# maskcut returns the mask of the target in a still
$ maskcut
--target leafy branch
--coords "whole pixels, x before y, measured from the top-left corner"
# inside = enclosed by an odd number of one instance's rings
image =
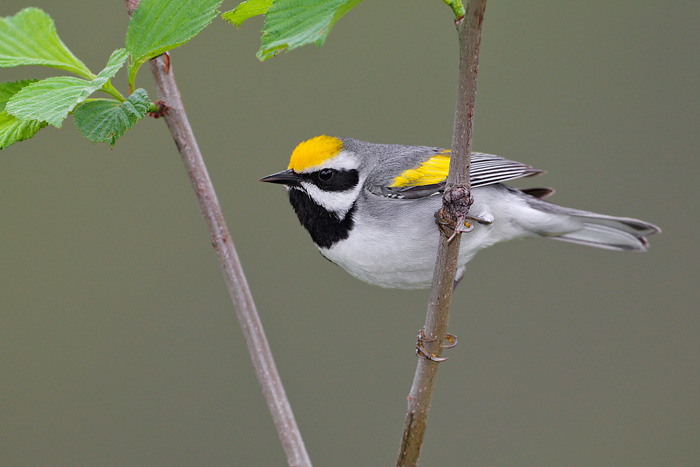
[[[148,113],[158,110],[143,89],[135,91],[136,77],[141,66],[149,60],[188,42],[206,27],[217,15],[222,0],[192,0],[185,2],[154,0],[128,0],[131,6],[138,5],[127,30],[125,47],[114,51],[103,70],[95,74],[69,50],[59,37],[54,22],[48,14],[37,8],[25,8],[13,16],[0,18],[0,68],[34,65],[53,68],[75,75],[53,77],[42,80],[28,80],[0,84],[0,150],[12,144],[29,139],[49,124],[60,129],[67,116],[72,115],[81,134],[92,142],[105,142],[113,146],[120,137]],[[265,14],[265,22],[261,46],[257,56],[264,61],[285,49],[293,49],[309,43],[322,45],[334,24],[362,0],[248,0],[222,16],[237,27],[250,17]],[[128,61],[128,98],[114,87],[111,80]],[[98,91],[108,94],[112,99],[96,102],[89,96]]]
[[[105,142],[113,146],[120,137],[148,113],[158,110],[143,89],[134,90],[136,77],[141,65],[152,58],[186,43],[199,33],[216,17],[221,0],[194,0],[186,2],[174,2],[159,0],[144,0],[128,27],[125,46],[113,52],[103,70],[95,74],[69,50],[59,37],[54,22],[48,14],[37,8],[25,8],[13,16],[0,18],[0,67],[12,67],[34,65],[54,68],[76,76],[56,76],[41,80],[26,80],[10,83],[0,83],[0,149],[32,137],[49,124],[61,129],[63,121],[71,114],[82,136],[94,142]],[[128,98],[114,87],[111,80],[128,61]],[[109,99],[90,99],[91,95],[99,91],[110,95]]]
[[[95,74],[67,48],[58,35],[53,21],[48,14],[38,8],[26,8],[13,16],[0,19],[0,67],[35,65],[55,68],[77,76],[56,76],[41,80],[32,79],[0,84],[0,149],[31,137],[49,124],[59,128],[71,113],[81,134],[93,142],[106,142],[113,146],[122,135],[149,112],[157,111],[164,117],[184,162],[209,229],[226,282],[244,333],[255,369],[291,466],[311,465],[276,368],[249,288],[207,170],[187,118],[166,52],[186,43],[204,29],[217,15],[222,0],[193,0],[185,2],[174,2],[167,0],[124,0],[131,19],[127,30],[125,48],[114,50],[103,70]],[[133,90],[139,68],[150,59],[161,103],[152,104],[144,89]],[[112,85],[111,80],[128,61],[129,96],[125,97]],[[90,98],[97,91],[105,92],[110,98]]]
[[[0,67],[11,67],[33,65],[49,67],[69,72],[77,76],[58,76],[40,80],[27,80],[0,84],[0,102],[4,108],[0,115],[0,149],[30,138],[49,124],[61,128],[64,119],[85,104],[89,96],[98,91],[102,91],[112,97],[111,101],[118,105],[128,100],[112,85],[111,80],[127,61],[129,54],[125,49],[117,49],[110,56],[104,69],[96,75],[66,47],[57,34],[54,22],[47,13],[37,8],[25,8],[12,17],[0,18]],[[143,90],[130,100],[135,106],[130,118],[113,120],[111,126],[105,128],[110,137],[88,138],[94,141],[107,141],[111,144],[138,120],[144,117],[151,104]],[[84,112],[81,122],[89,126],[97,124],[86,117],[91,112]],[[81,123],[76,123],[82,134],[92,135]]]
[[[257,377],[262,389],[290,466],[310,467],[311,463],[278,372],[232,238],[224,218],[215,190],[184,108],[168,55],[161,55],[151,61],[151,70],[155,80],[159,97],[165,106],[164,117],[184,164],[208,228],[226,284],[240,323]],[[141,7],[136,0],[125,0],[127,11],[132,17],[130,23],[137,21],[147,24],[159,21],[165,9],[147,5],[148,0],[141,1]],[[190,3],[201,3],[202,17],[213,17],[209,8],[216,2],[208,1]],[[178,24],[177,11],[170,10],[166,21],[174,27]],[[160,39],[149,42],[151,46],[141,50],[162,49],[164,41]],[[188,22],[187,28],[191,33],[193,24],[204,28],[202,19]],[[138,12],[147,4],[146,14]],[[146,38],[154,37],[146,31]],[[140,40],[134,33],[135,41]],[[143,53],[147,57],[151,52]]]

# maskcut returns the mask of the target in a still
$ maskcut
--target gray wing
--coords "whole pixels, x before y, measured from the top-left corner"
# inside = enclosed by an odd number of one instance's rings
[[[522,163],[506,159],[499,156],[481,153],[472,153],[470,171],[470,179],[472,188],[495,184],[510,180],[532,176],[542,173],[543,171]],[[376,195],[397,199],[412,199],[428,197],[443,193],[445,181],[437,183],[404,187],[392,187],[385,185],[369,186],[367,190]]]

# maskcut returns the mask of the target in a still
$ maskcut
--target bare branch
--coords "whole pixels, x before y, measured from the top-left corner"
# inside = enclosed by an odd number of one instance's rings
[[[212,243],[215,250],[249,350],[255,371],[267,402],[290,466],[303,467],[311,464],[276,367],[259,317],[232,239],[226,224],[213,186],[191,127],[188,121],[174,76],[169,57],[166,53],[152,60],[151,67],[156,83],[163,116],[180,153],[211,235]],[[141,0],[124,0],[130,16]]]
[[[468,213],[471,202],[469,171],[472,145],[472,134],[477,78],[479,50],[486,0],[470,0],[465,16],[456,20],[460,51],[459,82],[455,115],[450,168],[439,218],[457,228],[447,227],[451,240],[441,234],[424,331],[425,336],[430,340],[424,343],[426,351],[436,357],[440,357],[449,322],[449,309],[452,295],[461,235],[468,220]],[[437,374],[438,362],[424,358],[419,358],[413,383],[408,399],[408,406],[398,459],[396,465],[402,467],[417,466],[426,427],[427,417]]]

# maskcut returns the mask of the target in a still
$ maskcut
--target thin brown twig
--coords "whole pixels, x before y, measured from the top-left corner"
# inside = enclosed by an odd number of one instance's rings
[[[456,22],[460,49],[459,78],[450,165],[440,216],[457,227],[457,233],[449,242],[447,236],[441,235],[424,330],[425,337],[432,340],[425,343],[425,350],[436,357],[440,357],[449,322],[449,313],[461,237],[459,230],[466,220],[471,201],[469,172],[472,144],[472,133],[476,91],[479,51],[486,0],[470,0],[465,15]],[[413,383],[408,398],[408,405],[398,458],[396,465],[400,467],[417,466],[424,437],[429,409],[437,374],[438,362],[419,357]],[[450,233],[455,230],[448,228]]]
[[[158,92],[158,97],[166,106],[162,113],[188,173],[202,212],[207,223],[214,247],[250,353],[254,368],[286,454],[289,466],[300,467],[310,467],[311,463],[280,378],[247,282],[212,183],[185,111],[169,60],[162,55],[150,61]],[[141,0],[124,0],[130,17]]]

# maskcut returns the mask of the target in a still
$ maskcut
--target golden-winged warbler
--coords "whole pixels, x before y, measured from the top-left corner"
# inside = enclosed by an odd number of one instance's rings
[[[441,196],[448,172],[450,151],[441,148],[370,143],[348,138],[338,138],[323,135],[301,142],[292,153],[288,169],[265,177],[261,181],[286,185],[290,202],[299,219],[322,254],[357,278],[382,287],[410,289],[430,287],[439,237],[434,215],[441,206]],[[456,279],[461,279],[466,263],[480,250],[502,241],[528,237],[542,237],[614,250],[646,251],[646,237],[661,231],[655,225],[636,219],[610,216],[558,206],[544,200],[554,190],[543,188],[518,190],[503,184],[504,181],[535,175],[542,172],[527,165],[490,154],[472,153],[470,176],[474,201],[469,213],[479,220],[470,233],[462,235]]]

